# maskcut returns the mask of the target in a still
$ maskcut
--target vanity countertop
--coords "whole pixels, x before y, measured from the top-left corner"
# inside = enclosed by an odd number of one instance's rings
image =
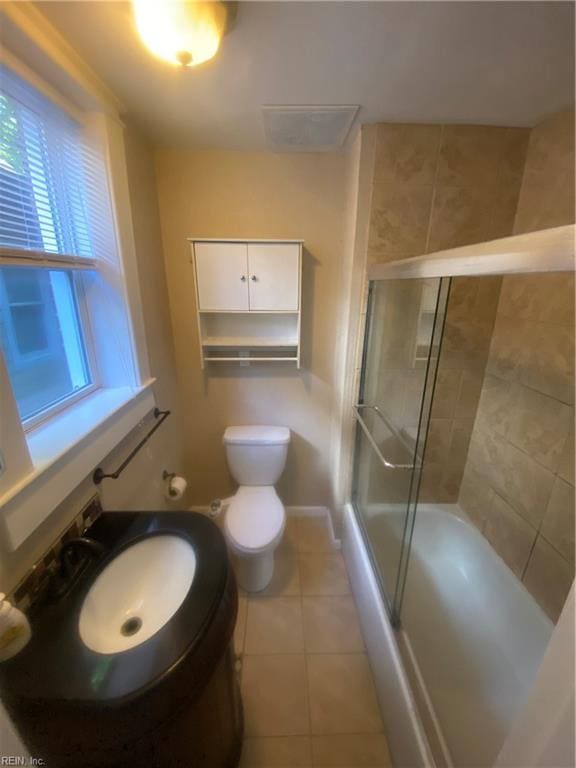
[[[31,616],[32,638],[24,650],[14,658],[0,665],[0,690],[6,698],[41,702],[50,707],[50,701],[84,706],[126,704],[145,695],[163,681],[201,644],[209,629],[213,617],[223,600],[236,600],[236,591],[230,587],[232,577],[224,539],[216,524],[201,514],[188,512],[168,513],[137,512],[123,513],[103,513],[86,534],[107,546],[108,553],[88,568],[68,595],[56,602],[44,602]],[[79,617],[84,598],[100,571],[123,549],[146,537],[164,533],[182,536],[195,548],[196,570],[192,585],[183,602],[172,618],[155,634],[143,643],[121,653],[103,654],[92,651],[82,641],[79,632]]]

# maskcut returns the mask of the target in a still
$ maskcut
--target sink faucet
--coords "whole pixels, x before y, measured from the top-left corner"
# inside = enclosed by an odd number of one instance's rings
[[[96,558],[106,552],[106,547],[102,544],[94,539],[87,537],[76,537],[67,540],[62,546],[60,552],[61,556],[64,557],[67,552],[79,547],[87,549]]]
[[[60,558],[61,566],[60,573],[57,577],[52,589],[52,593],[55,598],[60,598],[69,592],[76,583],[78,579],[83,572],[87,561],[83,559],[75,562],[71,561],[71,555],[78,550],[83,549],[89,554],[91,558],[96,559],[106,553],[107,549],[104,545],[94,539],[87,537],[76,537],[66,541],[62,546],[60,550]]]

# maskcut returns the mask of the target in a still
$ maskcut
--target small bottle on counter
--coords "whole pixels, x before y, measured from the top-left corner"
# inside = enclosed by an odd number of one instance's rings
[[[31,636],[31,630],[29,622],[25,614],[20,610],[11,604],[6,598],[5,594],[0,593],[0,662],[10,659],[21,651],[29,641]]]

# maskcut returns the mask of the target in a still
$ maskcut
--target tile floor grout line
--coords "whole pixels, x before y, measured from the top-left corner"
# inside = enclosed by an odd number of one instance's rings
[[[306,650],[306,639],[304,621],[304,612],[302,582],[299,577],[299,590],[300,606],[302,625],[302,633],[303,647],[306,696],[308,714],[307,721],[308,719],[309,751],[310,764],[313,765],[312,745],[311,741],[312,733],[312,717],[309,678],[309,674]],[[296,552],[296,564],[299,571],[299,540],[300,538],[299,523],[297,519],[296,526],[296,540],[295,544]]]

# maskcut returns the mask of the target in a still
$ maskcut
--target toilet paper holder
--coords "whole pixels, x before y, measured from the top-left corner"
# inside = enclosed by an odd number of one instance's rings
[[[168,472],[167,470],[163,470],[162,477],[165,484],[165,498],[172,501],[176,501],[182,498],[187,486],[187,482],[185,478],[179,476],[174,472]]]

